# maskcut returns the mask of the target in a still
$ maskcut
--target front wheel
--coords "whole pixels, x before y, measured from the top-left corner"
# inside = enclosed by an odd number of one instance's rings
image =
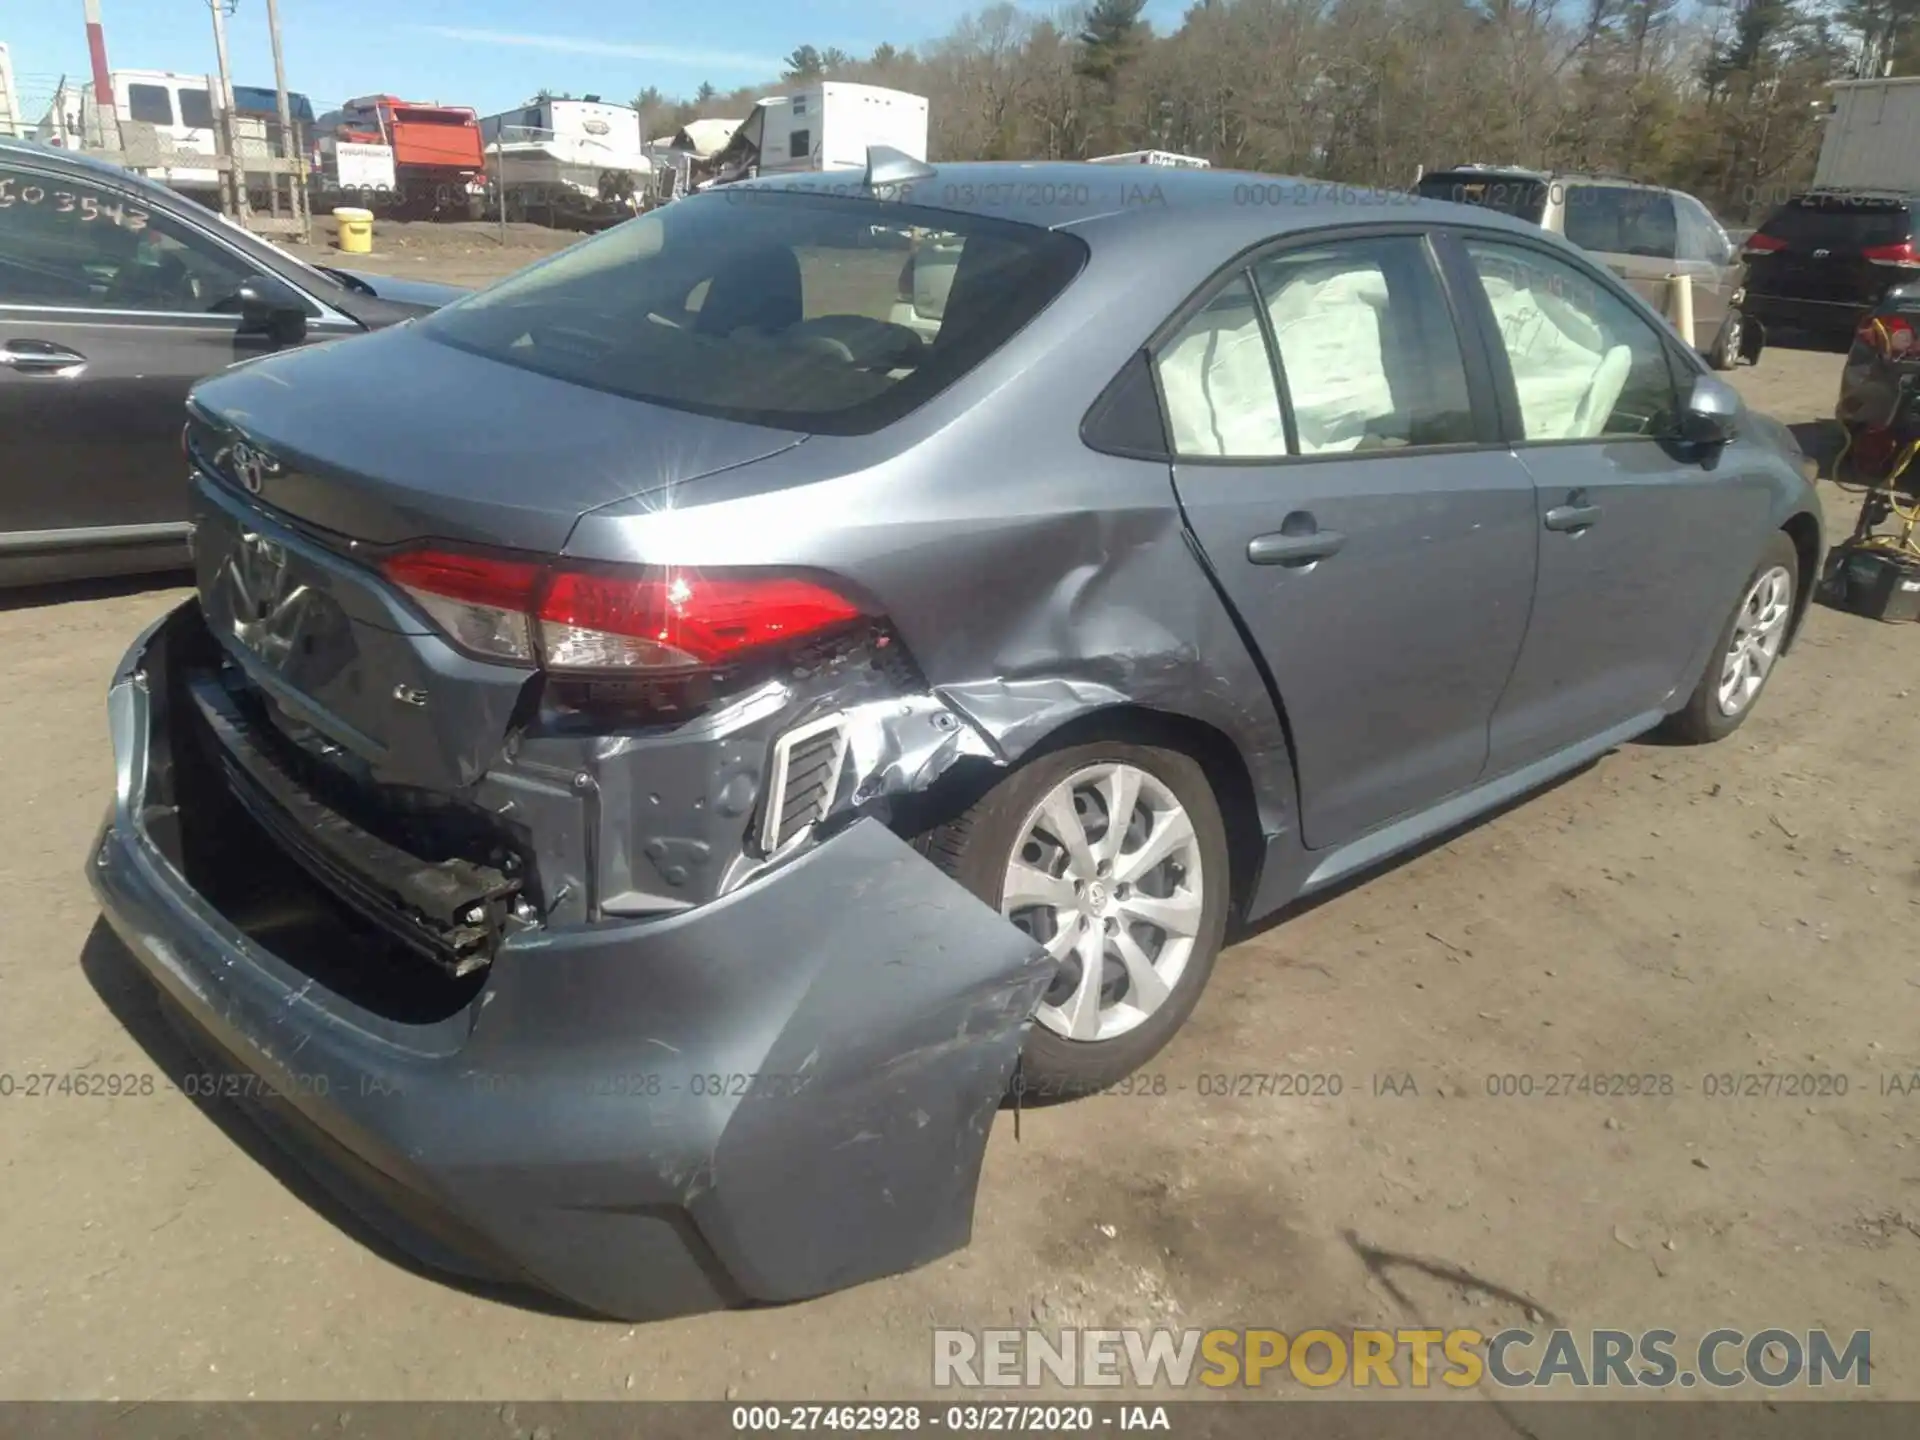
[[[1685,707],[1671,716],[1665,728],[1674,738],[1690,743],[1709,743],[1725,737],[1740,726],[1750,714],[1772,672],[1791,627],[1800,578],[1798,553],[1788,534],[1773,533],[1734,610],[1724,626],[1699,682]]]
[[[1218,804],[1200,764],[1178,752],[1135,744],[1097,742],[1047,754],[1009,776],[967,811],[923,839],[928,858],[1038,942],[1059,967],[1039,1005],[1023,1057],[1022,1087],[1028,1097],[1042,1099],[1092,1094],[1127,1077],[1161,1049],[1190,1014],[1206,984],[1224,937],[1229,901],[1228,849]]]

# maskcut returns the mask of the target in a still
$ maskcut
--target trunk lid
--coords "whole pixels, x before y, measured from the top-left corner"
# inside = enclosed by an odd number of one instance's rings
[[[196,469],[191,508],[196,576],[207,624],[271,704],[278,729],[327,764],[366,782],[449,794],[470,787],[497,763],[532,668],[469,658],[447,644],[414,605],[376,571],[381,549],[414,540],[451,541],[546,555],[558,555],[582,513],[644,490],[741,465],[799,443],[789,432],[679,412],[532,374],[423,339],[402,327],[351,342],[288,352],[226,372],[195,390],[187,439]]]
[[[311,346],[243,364],[202,383],[194,392],[192,445],[201,466],[280,512],[340,537],[381,545],[428,537],[552,554],[559,552],[580,515],[629,496],[742,465],[800,443],[796,433],[674,410],[519,369],[426,339],[404,324],[351,342]],[[252,474],[235,466],[235,443],[243,446]]]
[[[197,587],[207,626],[261,694],[278,731],[316,760],[356,782],[452,794],[468,788],[498,761],[513,713],[533,670],[466,659],[439,640],[372,569],[333,551],[203,475],[193,481],[190,504]]]

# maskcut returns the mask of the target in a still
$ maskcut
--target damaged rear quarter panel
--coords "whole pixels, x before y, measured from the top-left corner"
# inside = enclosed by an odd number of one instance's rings
[[[1283,722],[1259,668],[1191,546],[1166,463],[1094,453],[1079,439],[1080,418],[1151,330],[1211,268],[1203,261],[1184,270],[1155,261],[1132,317],[1116,321],[1092,298],[1114,293],[1099,283],[1077,285],[1000,354],[904,420],[869,437],[818,436],[751,466],[686,484],[659,487],[585,515],[567,543],[570,556],[702,568],[753,566],[799,568],[836,577],[886,615],[939,703],[971,733],[950,738],[922,735],[923,744],[854,727],[855,778],[871,793],[924,788],[964,753],[1012,764],[1065,723],[1120,705],[1198,720],[1225,735],[1247,764],[1259,826],[1270,841],[1289,833],[1296,792]],[[795,720],[852,702],[819,687],[795,693]],[[1147,256],[1096,247],[1088,277],[1106,265],[1136,270]],[[860,755],[873,756],[886,773],[860,768]]]

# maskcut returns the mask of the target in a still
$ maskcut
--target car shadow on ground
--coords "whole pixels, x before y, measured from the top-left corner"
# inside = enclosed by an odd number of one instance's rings
[[[1853,511],[1843,511],[1841,527],[1830,530],[1826,538],[1828,550],[1823,559],[1822,572],[1815,581],[1813,603],[1863,621],[1868,619],[1850,608],[1838,550],[1853,532]],[[1789,427],[1803,452],[1817,462],[1821,479],[1838,485],[1837,464],[1846,440],[1845,428],[1835,419],[1796,423]],[[1862,482],[1855,476],[1850,478],[1846,494],[1855,498],[1859,496]],[[1903,480],[1901,489],[1908,494],[1907,504],[1912,500],[1911,485]]]
[[[1293,902],[1274,913],[1250,924],[1236,918],[1230,922],[1224,945],[1232,946],[1255,938],[1307,914],[1425,856],[1588,773],[1607,757],[1603,755],[1433,836],[1408,850],[1398,852],[1384,861]],[[1666,743],[1650,736],[1627,743]]]
[[[103,578],[33,584],[0,590],[0,611],[5,611],[56,606],[74,602],[97,601],[191,586],[194,582],[192,571],[182,570]]]
[[[1804,454],[1818,462],[1820,478],[1832,480],[1835,466],[1845,439],[1845,431],[1838,421],[1829,419],[1794,423],[1788,427]]]
[[[400,1269],[471,1295],[546,1315],[601,1324],[613,1322],[525,1285],[483,1281],[426,1263],[387,1238],[309,1174],[245,1109],[254,1102],[229,1093],[209,1060],[178,1035],[164,1012],[162,999],[104,919],[96,921],[79,956],[83,973],[106,1008],[127,1031],[174,1090],[186,1095],[232,1142],[283,1185],[295,1197],[351,1239]]]
[[[1852,347],[1853,331],[1827,333],[1798,331],[1782,327],[1771,327],[1766,331],[1765,342],[1767,349],[1797,350],[1829,354],[1845,354]]]

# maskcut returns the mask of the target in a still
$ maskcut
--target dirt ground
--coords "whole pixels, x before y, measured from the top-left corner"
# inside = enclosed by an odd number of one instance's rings
[[[464,222],[376,221],[371,255],[343,254],[333,239],[330,216],[316,216],[311,244],[284,247],[312,263],[462,285],[480,285],[585,237],[528,223]]]
[[[97,917],[80,865],[112,788],[103,685],[132,633],[185,592],[127,585],[9,597],[0,611],[0,742],[10,799],[9,922],[0,954],[0,1071],[153,1074],[149,1097],[0,1097],[0,1398],[846,1398],[930,1395],[932,1326],[1194,1324],[1496,1328],[1536,1313],[1575,1327],[1873,1330],[1874,1394],[1920,1398],[1920,1098],[1886,1094],[1889,1079],[1920,1071],[1920,780],[1910,762],[1920,731],[1920,634],[1817,609],[1751,723],[1722,745],[1694,750],[1635,743],[1527,803],[1232,946],[1191,1023],[1131,1095],[1096,1099],[999,1120],[988,1153],[971,1248],[921,1271],[806,1304],[639,1327],[574,1318],[454,1287],[369,1242],[224,1110],[165,1088],[190,1066]],[[504,260],[485,226],[379,231],[377,265],[433,277],[481,279]],[[1776,349],[1737,383],[1785,420],[1812,424],[1831,411],[1838,358]],[[1847,1076],[1845,1096],[1706,1098],[1702,1077],[1760,1072]],[[1675,1093],[1641,1098],[1548,1097],[1545,1076],[1567,1072],[1671,1076]],[[1280,1072],[1339,1076],[1341,1094],[1308,1100],[1211,1094],[1213,1077]],[[1519,1075],[1540,1077],[1532,1096],[1489,1094]],[[1851,512],[1824,486],[1833,528]],[[515,232],[516,261],[539,248]]]

